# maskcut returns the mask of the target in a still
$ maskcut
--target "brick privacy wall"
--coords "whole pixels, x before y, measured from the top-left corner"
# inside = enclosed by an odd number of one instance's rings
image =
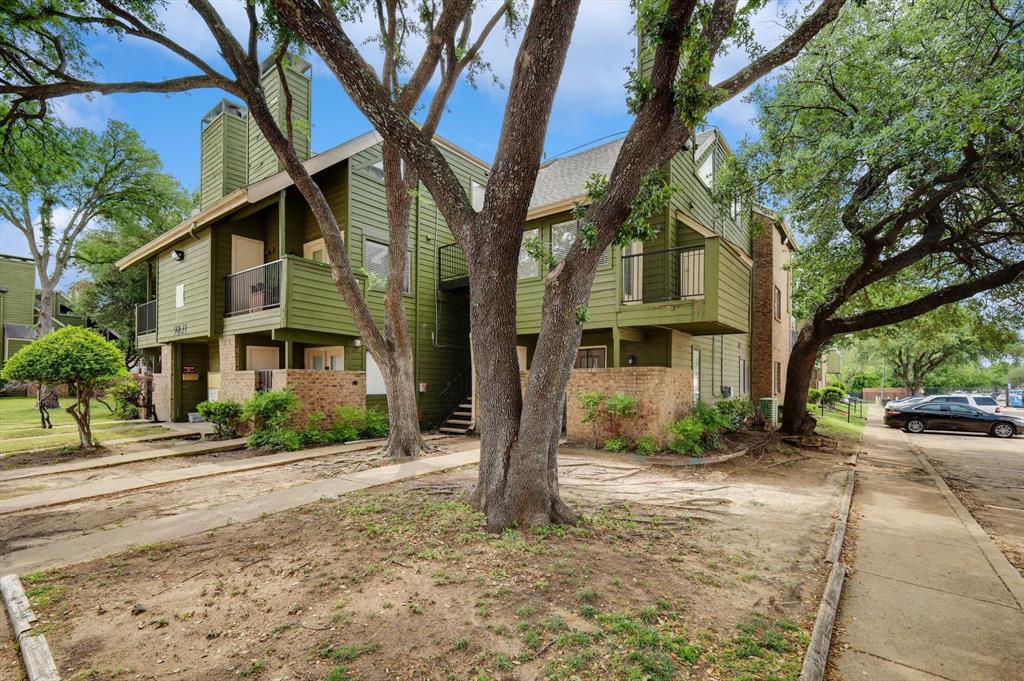
[[[174,413],[172,377],[174,368],[173,363],[173,345],[163,343],[160,347],[161,357],[161,372],[153,374],[152,380],[153,384],[153,404],[157,420],[168,421],[173,420]]]
[[[691,370],[682,368],[652,367],[625,367],[598,369],[572,369],[567,390],[567,440],[593,444],[594,432],[592,423],[583,423],[584,412],[578,397],[584,393],[597,391],[609,395],[619,391],[639,399],[638,415],[627,424],[624,435],[633,438],[646,434],[654,435],[662,445],[666,443],[668,426],[692,412],[692,392],[693,378]],[[611,434],[598,425],[598,447]]]
[[[319,412],[325,415],[323,425],[333,424],[337,408],[343,405],[357,406],[364,409],[366,402],[365,372],[343,371],[319,371],[296,369],[279,369],[273,371],[273,389],[291,388],[298,398],[300,406],[293,420],[293,426],[302,427],[308,423],[308,415]]]
[[[906,397],[910,394],[906,387],[886,387],[884,390],[886,400],[902,399]],[[874,403],[879,397],[881,392],[881,388],[864,388],[862,398],[865,402]]]
[[[751,396],[754,401],[766,397],[776,397],[781,401],[785,392],[786,374],[790,351],[791,307],[788,300],[789,285],[785,267],[790,259],[790,248],[782,243],[782,238],[777,228],[765,218],[758,216],[761,232],[755,236],[753,246],[751,356],[750,370],[751,382]],[[782,293],[782,310],[781,321],[774,317],[773,288],[777,286]],[[776,362],[781,363],[781,383],[779,392],[773,392],[774,366]]]

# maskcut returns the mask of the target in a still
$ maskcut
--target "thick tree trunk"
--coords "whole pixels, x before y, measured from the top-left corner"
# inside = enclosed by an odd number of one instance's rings
[[[65,410],[73,418],[76,423],[80,442],[80,448],[85,449],[91,449],[94,445],[91,430],[90,397],[90,393],[80,385],[76,385],[76,401]]]
[[[53,312],[54,295],[53,286],[40,276],[41,281],[38,318],[35,333],[36,338],[40,338],[50,333],[54,325]],[[40,384],[37,400],[37,406],[40,412],[42,428],[53,428],[46,410],[51,407],[59,407],[58,391],[54,386]]]
[[[812,321],[802,328],[791,351],[788,365],[784,398],[783,417],[779,428],[783,433],[795,435],[804,435],[813,433],[816,425],[816,419],[806,411],[807,398],[816,360],[819,352],[828,339],[822,332],[816,330]]]

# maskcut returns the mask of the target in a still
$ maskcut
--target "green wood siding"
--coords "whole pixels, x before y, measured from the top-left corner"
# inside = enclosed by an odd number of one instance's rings
[[[12,257],[0,256],[0,287],[7,289],[6,293],[0,294],[0,301],[2,316],[0,322],[30,325],[34,324],[35,280],[35,268],[33,262]]]
[[[311,82],[309,77],[286,67],[285,72],[292,101],[292,120],[296,123],[293,128],[293,143],[296,151],[301,159],[309,158],[310,154],[309,128],[311,100]],[[283,168],[275,153],[260,131],[250,115],[248,129],[248,184],[275,174]],[[262,75],[262,83],[271,112],[281,129],[285,131],[286,109],[286,100],[276,68],[271,67]]]
[[[724,236],[748,254],[752,253],[752,245],[749,218],[741,212],[739,220],[734,220],[727,211],[719,207],[713,200],[711,191],[697,175],[696,170],[699,164],[708,153],[715,153],[716,176],[725,161],[727,152],[716,142],[700,159],[694,159],[695,150],[684,150],[675,155],[669,163],[669,176],[673,190],[670,201],[670,209],[673,216],[676,211],[680,211],[697,220],[716,233]]]
[[[283,261],[285,282],[281,315],[281,325],[291,330],[305,330],[350,336],[359,336],[354,321],[332,279],[330,265],[294,256],[286,256]]]
[[[212,335],[211,320],[212,268],[212,243],[211,231],[207,229],[192,238],[180,241],[157,256],[158,341],[163,342],[193,338],[204,338]],[[176,307],[176,287],[180,284],[184,286],[184,305]],[[178,262],[171,257],[174,250],[184,251],[184,259]]]
[[[205,209],[224,196],[245,185],[247,177],[247,119],[228,113],[221,113],[201,131],[201,165],[200,184],[201,208]]]
[[[748,374],[749,370],[750,347],[748,334],[732,334],[728,335],[718,335],[696,336],[692,339],[692,346],[701,352],[701,400],[707,403],[714,404],[722,399],[722,386],[731,386],[734,397],[742,397],[739,393],[740,387],[739,362],[740,358],[748,360]]]

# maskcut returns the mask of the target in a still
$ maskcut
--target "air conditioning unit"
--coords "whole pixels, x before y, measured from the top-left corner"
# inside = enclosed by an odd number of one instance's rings
[[[721,386],[721,396],[724,398],[731,398],[733,395],[733,386]]]
[[[764,417],[765,421],[773,427],[777,427],[778,423],[778,398],[760,398],[758,407],[760,414]]]

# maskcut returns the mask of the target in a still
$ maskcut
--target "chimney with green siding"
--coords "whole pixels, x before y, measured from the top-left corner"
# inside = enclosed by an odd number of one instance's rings
[[[200,195],[201,209],[206,209],[224,196],[247,184],[247,134],[248,121],[246,107],[224,98],[202,118]]]
[[[311,77],[311,64],[296,55],[290,55],[282,62],[292,103],[291,113],[294,145],[299,157],[304,160],[310,156]],[[257,125],[250,121],[248,132],[248,184],[278,173],[283,167],[273,150],[260,132]],[[262,62],[262,83],[270,109],[281,130],[286,132],[287,99],[276,67],[271,57]]]

